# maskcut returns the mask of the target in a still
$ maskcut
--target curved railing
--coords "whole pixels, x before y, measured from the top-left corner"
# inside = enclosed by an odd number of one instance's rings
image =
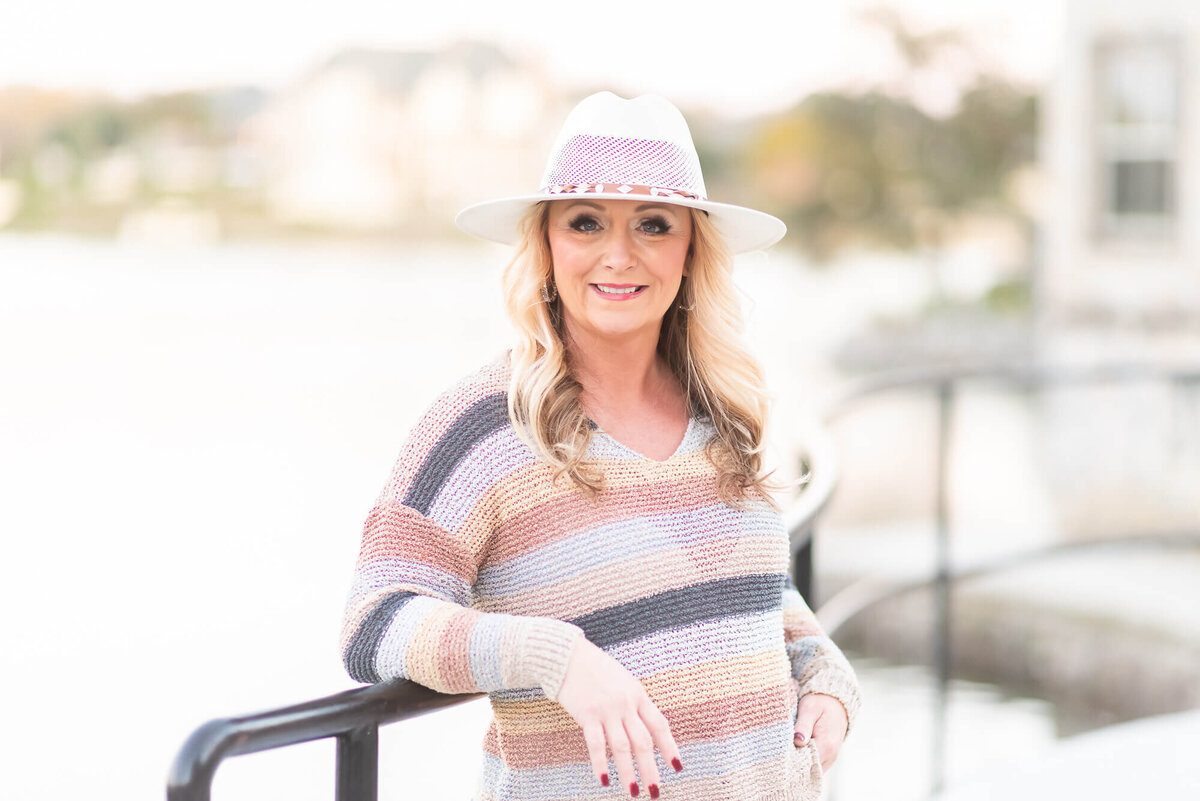
[[[934,574],[930,577],[898,582],[863,579],[843,589],[825,604],[815,607],[815,593],[810,598],[824,627],[831,635],[853,616],[882,601],[919,588],[932,589],[934,605],[932,661],[936,677],[931,792],[935,796],[943,789],[946,742],[946,719],[951,668],[950,626],[952,601],[951,586],[956,582],[1079,550],[1137,546],[1197,547],[1194,534],[1162,535],[1151,533],[1059,544],[1039,550],[1003,556],[975,566],[952,569],[947,468],[955,400],[960,384],[972,381],[1004,382],[1026,390],[1048,386],[1143,380],[1163,381],[1179,387],[1200,387],[1200,365],[1177,365],[1136,362],[1075,366],[1009,361],[985,363],[968,363],[898,370],[874,374],[851,385],[827,404],[821,417],[827,425],[869,396],[909,388],[930,389],[937,397],[937,419],[934,511],[936,552]]]
[[[417,716],[482,696],[478,694],[452,695],[439,693],[409,681],[399,680],[353,689],[323,698],[251,715],[212,720],[196,729],[178,752],[168,778],[167,795],[168,801],[208,801],[213,777],[219,764],[228,757],[264,751],[330,737],[337,737],[335,798],[341,801],[357,801],[377,798],[378,754],[378,730],[380,726]]]
[[[442,694],[409,681],[399,680],[355,689],[284,708],[210,721],[194,731],[179,751],[169,773],[167,801],[208,801],[215,769],[227,758],[332,737],[337,739],[335,794],[336,801],[370,801],[378,796],[378,727],[480,697],[484,694]],[[1013,566],[1021,561],[1048,557],[1071,549],[1122,545],[1122,541],[1068,544],[951,572],[946,469],[952,411],[957,384],[973,379],[1005,380],[1020,386],[1152,378],[1183,383],[1200,383],[1200,367],[1175,368],[1143,364],[1107,365],[1083,369],[1000,362],[902,371],[876,375],[857,383],[828,406],[822,420],[831,422],[864,397],[899,388],[932,387],[938,395],[939,411],[936,512],[938,552],[935,576],[893,585],[853,584],[834,597],[818,612],[828,629],[835,630],[851,616],[882,600],[921,586],[935,588],[936,610],[935,665],[942,689],[938,718],[943,721],[949,670],[948,632],[951,582]],[[785,518],[791,542],[793,581],[810,604],[816,606],[812,583],[813,536],[820,517],[832,497],[839,475],[835,448],[825,430],[817,427],[810,435],[804,460],[809,482]],[[1197,537],[1172,538],[1172,544],[1199,545]],[[1153,538],[1139,537],[1136,544],[1153,544]]]
[[[335,801],[373,801],[378,795],[378,727],[478,698],[485,694],[443,694],[405,679],[361,687],[291,706],[250,715],[212,720],[196,729],[183,744],[171,768],[167,788],[167,801],[209,801],[214,774],[223,759],[332,737],[337,739],[335,778]],[[797,504],[786,515],[797,587],[804,593],[811,589],[811,541],[816,522],[833,492],[835,471],[822,460],[832,458],[831,442],[818,435],[806,460],[811,477]]]

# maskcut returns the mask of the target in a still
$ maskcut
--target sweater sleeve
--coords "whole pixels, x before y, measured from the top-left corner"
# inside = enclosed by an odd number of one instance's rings
[[[800,696],[810,693],[826,694],[838,699],[846,710],[849,729],[853,727],[861,702],[858,682],[854,670],[836,644],[829,638],[795,586],[789,580],[784,584],[783,599],[784,636],[787,651],[792,667],[792,674]]]
[[[494,486],[501,467],[489,452],[489,443],[501,436],[508,420],[504,393],[476,393],[460,386],[439,397],[411,432],[388,481],[365,521],[360,551],[342,625],[340,647],[349,676],[366,684],[403,677],[445,693],[466,693],[540,687],[552,701],[557,699],[572,647],[583,632],[577,625],[553,618],[482,612],[470,607],[473,586],[498,516]]]

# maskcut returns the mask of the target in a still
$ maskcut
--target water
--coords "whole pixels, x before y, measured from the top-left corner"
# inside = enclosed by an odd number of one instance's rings
[[[496,295],[505,249],[482,246],[368,250],[339,245],[241,245],[192,250],[128,246],[49,237],[0,237],[0,520],[6,547],[0,572],[6,713],[0,745],[4,766],[3,798],[161,798],[169,763],[190,730],[209,718],[259,710],[336,692],[350,685],[338,661],[336,637],[363,520],[387,474],[409,424],[441,388],[495,354],[510,335]],[[828,348],[873,314],[922,302],[905,266],[862,263],[830,276],[800,271],[785,255],[739,262],[739,279],[751,307],[750,340],[763,359],[785,416],[776,433],[784,451],[794,433],[787,424],[831,376]],[[383,797],[406,790],[426,799],[465,799],[473,779],[487,707],[474,703],[384,731]],[[914,788],[923,781],[925,757],[912,755],[929,717],[905,673],[882,669],[863,673],[871,705],[835,773],[837,799],[871,797],[870,770],[848,767],[883,753],[913,765]],[[216,775],[216,799],[328,799],[332,792],[332,743],[231,760]],[[971,692],[963,725],[977,732],[1040,732],[1043,714]]]

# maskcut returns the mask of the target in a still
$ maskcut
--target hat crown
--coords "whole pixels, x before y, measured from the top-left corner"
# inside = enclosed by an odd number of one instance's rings
[[[628,101],[610,92],[598,92],[579,102],[566,118],[553,145],[539,189],[529,194],[478,202],[460,211],[455,221],[462,230],[485,239],[517,245],[530,230],[521,226],[539,203],[575,196],[606,200],[653,198],[654,202],[698,209],[708,215],[732,252],[739,253],[764,248],[778,241],[787,230],[782,220],[760,211],[708,199],[699,161],[687,122],[678,109],[662,96],[643,95]]]
[[[635,186],[683,192],[702,199],[707,197],[699,160],[686,120],[677,108],[660,95],[643,95],[628,101],[606,91],[594,94],[580,102],[567,117],[552,148],[541,184],[541,191],[554,193],[569,187],[596,185]]]

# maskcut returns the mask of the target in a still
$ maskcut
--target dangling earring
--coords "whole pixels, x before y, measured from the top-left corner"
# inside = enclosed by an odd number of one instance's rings
[[[557,292],[556,285],[552,282],[547,282],[542,285],[541,290],[541,295],[544,302],[548,304],[552,303],[557,297]]]
[[[683,303],[678,304],[678,309],[682,311],[691,311],[695,309],[695,304],[694,302],[690,305],[685,306]],[[686,275],[682,277],[686,281],[687,276]],[[686,296],[686,291],[684,293]]]

